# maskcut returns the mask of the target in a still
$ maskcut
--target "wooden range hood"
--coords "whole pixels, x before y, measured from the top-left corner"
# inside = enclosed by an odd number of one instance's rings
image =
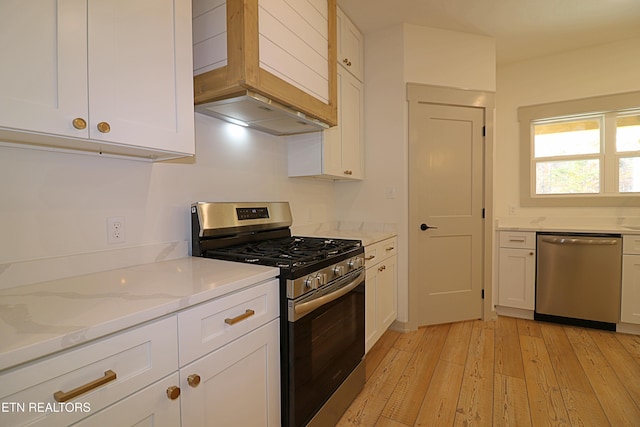
[[[259,7],[258,0],[226,0],[226,15],[227,31],[226,35],[227,55],[227,65],[194,76],[194,101],[197,111],[208,113],[201,108],[221,102],[228,104],[235,99],[245,98],[249,95],[253,98],[264,98],[283,105],[286,110],[302,113],[300,116],[332,126],[337,125],[337,39],[336,0],[328,0],[328,62],[328,103],[322,100],[260,67],[259,24]]]

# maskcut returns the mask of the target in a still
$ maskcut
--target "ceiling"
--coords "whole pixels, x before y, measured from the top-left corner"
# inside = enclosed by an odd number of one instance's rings
[[[339,6],[365,35],[388,26],[406,23],[493,37],[496,41],[497,63],[502,64],[526,59],[640,36],[640,0],[350,0],[336,0]]]

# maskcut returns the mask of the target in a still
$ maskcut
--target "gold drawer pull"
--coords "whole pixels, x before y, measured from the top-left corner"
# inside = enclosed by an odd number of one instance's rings
[[[386,271],[386,266],[384,265],[378,268],[379,273],[380,272],[384,271],[385,269]]]
[[[369,261],[375,258],[376,256],[374,255],[372,255],[367,257],[366,256],[365,261]]]
[[[256,311],[249,309],[247,309],[245,313],[234,318],[226,318],[225,321],[226,324],[233,325],[254,315]]]
[[[54,399],[58,402],[65,402],[70,400],[80,395],[88,392],[112,381],[116,380],[116,373],[111,370],[106,370],[103,377],[81,386],[68,392],[58,391],[53,394]]]
[[[395,249],[394,246],[391,246],[387,248],[386,247],[386,251],[391,251]]]
[[[343,173],[346,175],[352,175],[353,173],[353,171],[349,170],[345,170]]]

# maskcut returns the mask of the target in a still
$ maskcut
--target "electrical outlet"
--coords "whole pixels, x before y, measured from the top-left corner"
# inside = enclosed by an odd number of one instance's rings
[[[125,224],[124,217],[108,217],[107,220],[107,240],[109,244],[123,243],[126,241],[125,228]]]

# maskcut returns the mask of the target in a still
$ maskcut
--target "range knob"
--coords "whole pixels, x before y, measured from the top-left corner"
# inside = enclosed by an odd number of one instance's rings
[[[337,276],[341,276],[344,274],[345,270],[345,266],[343,265],[335,265],[333,269],[333,273]]]
[[[319,285],[321,279],[317,276],[308,276],[305,280],[304,282],[305,286],[309,289],[317,289]]]
[[[348,266],[350,270],[353,270],[361,267],[362,265],[362,259],[358,257],[354,258],[353,258],[348,261]]]

